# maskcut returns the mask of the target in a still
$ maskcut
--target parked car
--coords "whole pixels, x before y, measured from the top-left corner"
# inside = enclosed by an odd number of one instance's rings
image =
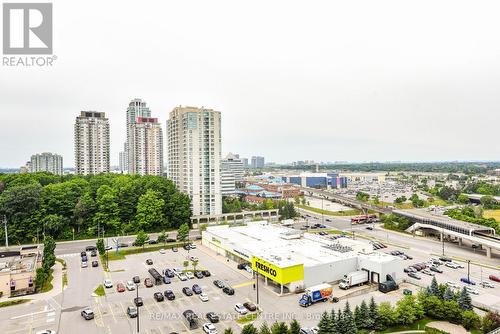
[[[452,262],[452,259],[451,259],[447,257],[440,257],[439,260],[446,263],[451,262]]]
[[[128,243],[119,243],[118,246],[120,248],[129,247]]]
[[[104,287],[107,288],[112,288],[113,286],[113,284],[111,280],[109,279],[105,279],[103,282]]]
[[[201,271],[204,277],[210,277],[211,275],[211,273],[207,270],[203,270]]]
[[[500,277],[495,275],[489,275],[489,279],[496,282],[500,282]]]
[[[200,294],[202,293],[202,289],[201,288],[198,284],[194,284],[192,287],[192,291],[196,294]]]
[[[87,246],[85,250],[88,252],[90,251],[94,251],[98,249],[97,248],[96,246]]]
[[[472,280],[467,278],[467,277],[463,277],[459,280],[462,282],[470,285],[476,285],[476,283]]]
[[[159,250],[160,255],[161,254],[165,254],[166,253],[165,248],[164,250],[163,248]]]
[[[120,283],[117,284],[117,292],[124,292],[125,290],[126,289],[124,284],[120,282]]]
[[[243,270],[248,263],[246,262],[241,262],[243,263],[239,263],[237,266],[237,269]]]
[[[471,286],[467,286],[465,287],[468,292],[475,295],[479,295],[479,291],[475,289],[470,287]]]
[[[202,327],[203,331],[207,334],[217,334],[217,330],[213,324],[211,323],[205,323]]]
[[[83,257],[85,256],[86,258],[87,254],[86,251],[82,251],[80,254],[82,258]]]
[[[132,306],[128,306],[127,309],[127,314],[130,318],[134,318],[138,316],[137,308]]]
[[[134,283],[139,284],[140,282],[140,277],[138,276],[134,276],[132,279]]]
[[[94,318],[94,312],[89,308],[87,308],[81,311],[81,316],[86,320],[90,320]]]
[[[98,262],[99,261],[96,260],[92,261],[92,267],[98,267]]]
[[[219,317],[216,313],[212,312],[208,312],[206,315],[206,317],[210,322],[215,323],[219,322]]]
[[[369,230],[373,230],[373,227],[371,226],[367,226],[366,229]]]
[[[194,274],[195,277],[199,279],[202,279],[204,276],[202,272],[200,271],[196,271]]]
[[[48,329],[44,330],[38,331],[34,334],[57,334],[55,330],[51,330]]]
[[[105,245],[105,250],[108,251],[113,249],[113,246],[109,245],[107,245],[106,247]]]
[[[133,301],[135,305],[136,306],[138,307],[143,306],[143,301],[142,297],[137,297],[133,299]]]
[[[83,262],[87,262],[88,260],[87,256],[85,255],[81,257],[81,261]]]
[[[167,268],[166,270],[165,268],[165,276],[167,276],[169,278],[173,278],[175,275],[173,271],[172,270]]]
[[[186,274],[182,273],[180,273],[176,276],[182,281],[184,281],[188,280],[188,276],[187,278]]]
[[[198,258],[196,256],[192,255],[188,258],[192,261],[198,261]]]
[[[171,279],[167,276],[163,276],[163,281],[165,284],[169,284],[171,283]]]
[[[184,287],[183,286],[182,291],[186,296],[191,296],[193,295],[193,291],[188,287]]]
[[[257,309],[256,305],[250,302],[247,302],[243,303],[243,306],[250,311],[256,311]]]
[[[484,288],[492,288],[496,287],[491,283],[486,281],[482,281],[484,282],[478,283]]]
[[[458,289],[459,287],[460,286],[456,283],[451,281],[447,281],[445,284],[451,288]]]
[[[200,293],[199,295],[200,301],[201,299],[204,303],[205,302],[209,300],[208,294],[204,293]]]
[[[455,269],[459,268],[460,267],[456,264],[452,262],[446,262],[445,265],[447,267]]]
[[[458,266],[458,268],[459,268],[463,269],[464,267],[465,266],[457,262],[453,261],[451,262]]]
[[[147,242],[150,244],[156,244],[159,242],[157,240],[153,239],[152,239]]]
[[[435,266],[431,266],[430,269],[432,271],[439,273],[444,273],[442,272],[444,271],[439,268]]]
[[[147,265],[153,265],[153,263],[152,259],[147,259],[146,262]]]
[[[225,285],[222,281],[218,280],[214,280],[213,282],[216,287],[217,285],[217,287],[222,289],[223,287],[224,289]]]
[[[172,252],[178,252],[178,248],[176,247],[172,247]]]
[[[97,255],[97,251],[96,250],[92,250],[91,253],[91,257],[96,257]]]
[[[160,292],[155,292],[153,296],[156,301],[159,302],[164,301],[164,295]]]
[[[145,278],[144,283],[145,287],[149,288],[153,287],[153,283],[151,279],[152,278]]]
[[[236,312],[242,315],[244,315],[248,313],[248,311],[244,306],[244,305],[240,303],[236,303],[238,304],[235,304],[234,308]]]
[[[175,299],[175,295],[172,290],[165,290],[164,295],[168,300],[173,300]]]
[[[136,284],[132,281],[127,281],[126,286],[127,290],[131,291],[136,289]]]
[[[185,276],[189,279],[194,279],[194,274],[192,272],[188,271],[185,273]]]
[[[88,267],[88,263],[86,261],[82,261],[81,264],[81,268],[87,268]]]
[[[417,273],[410,272],[409,274],[408,272],[408,276],[418,280],[422,279],[421,278]]]
[[[227,286],[223,288],[223,292],[227,294],[228,295],[234,295],[234,289],[228,286]]]
[[[435,274],[429,269],[425,269],[421,271],[423,272],[422,273],[430,276],[434,276]]]

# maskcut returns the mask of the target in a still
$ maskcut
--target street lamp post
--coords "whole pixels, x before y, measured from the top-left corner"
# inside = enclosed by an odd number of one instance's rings
[[[7,220],[7,219],[5,215],[3,221],[4,221],[5,235],[5,243],[6,247],[9,247],[8,238]]]
[[[468,273],[467,271],[467,278],[469,283],[470,281],[470,260],[467,260],[468,268],[467,266],[468,270],[467,268]]]
[[[136,309],[137,307],[137,333],[139,333],[140,329],[140,322],[139,320],[140,308],[137,304]],[[136,297],[138,298],[139,296],[138,292],[139,288],[139,284],[136,284]]]
[[[257,306],[259,309],[259,275],[257,271],[255,271],[256,275],[256,298]]]

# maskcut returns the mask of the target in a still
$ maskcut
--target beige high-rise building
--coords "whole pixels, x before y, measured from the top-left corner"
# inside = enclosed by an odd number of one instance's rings
[[[75,173],[83,175],[92,174],[106,173],[110,171],[110,137],[109,122],[104,112],[86,111],[81,111],[81,115],[76,118],[74,129],[75,159]]]
[[[29,163],[30,169],[29,171],[33,173],[46,171],[56,175],[63,175],[63,159],[61,155],[45,152],[44,153],[32,155]]]
[[[155,175],[159,176],[163,175],[163,135],[161,127],[156,118],[138,117],[136,121],[130,128],[130,142],[132,155],[135,159],[128,161],[129,170],[131,174],[146,175]]]
[[[170,113],[167,123],[168,161],[168,177],[173,180],[179,190],[192,198],[192,207],[193,215],[222,214],[221,175],[221,112],[210,109],[191,107],[176,107]]]

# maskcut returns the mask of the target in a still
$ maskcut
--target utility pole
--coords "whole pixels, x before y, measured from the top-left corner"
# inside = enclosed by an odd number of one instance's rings
[[[256,275],[256,299],[258,309],[260,307],[259,304],[259,275],[257,271],[255,271]]]
[[[468,268],[467,277],[469,283],[470,281],[470,260],[467,260]]]
[[[6,247],[9,247],[8,238],[7,220],[7,219],[5,215],[4,214],[4,219],[2,220],[4,220],[5,236],[5,243]]]
[[[138,334],[140,330],[139,326],[140,322],[139,321],[140,308],[139,306],[135,306],[137,307],[137,332]],[[136,284],[136,295],[138,299],[139,296],[138,292],[139,288],[139,284]]]

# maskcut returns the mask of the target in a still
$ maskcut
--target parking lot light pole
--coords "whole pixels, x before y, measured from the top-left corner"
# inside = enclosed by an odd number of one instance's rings
[[[257,308],[260,308],[259,303],[259,275],[257,271],[255,271],[256,275],[256,296]]]
[[[139,320],[140,308],[137,304],[136,306],[137,310],[137,333],[139,333],[140,329],[139,324],[140,324]],[[139,295],[138,292],[139,288],[139,284],[137,282],[136,287],[136,296],[138,299]]]
[[[467,276],[468,282],[470,282],[470,260],[467,260],[468,267],[466,268],[468,268],[467,271],[468,269]]]

